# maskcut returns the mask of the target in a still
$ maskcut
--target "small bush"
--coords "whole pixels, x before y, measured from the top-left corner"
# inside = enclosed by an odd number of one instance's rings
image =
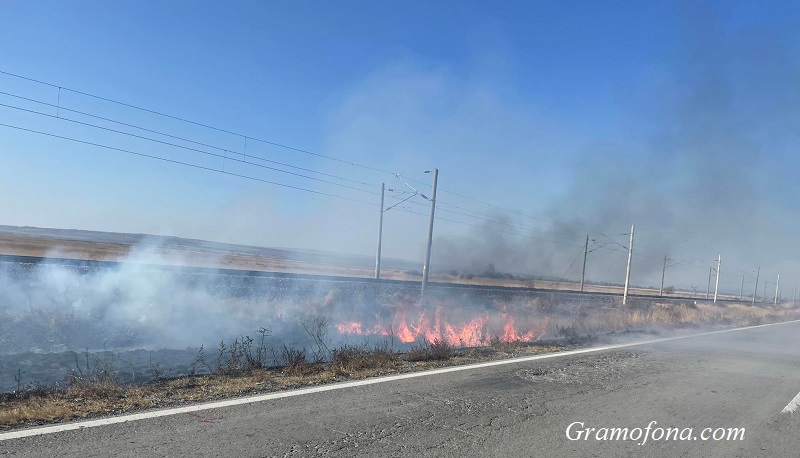
[[[425,341],[412,347],[410,351],[406,353],[405,358],[409,361],[415,362],[426,361],[431,361],[446,360],[450,358],[454,355],[454,350],[451,345],[444,341],[439,339],[436,339],[431,342]]]
[[[321,365],[315,365],[308,362],[305,349],[297,349],[292,347],[288,347],[284,343],[281,354],[284,364],[283,373],[287,375],[300,377],[310,375],[318,372],[322,369]]]
[[[366,345],[362,346],[350,346],[346,345],[331,351],[332,356],[331,363],[334,369],[339,372],[351,373],[359,370],[380,368],[392,366],[396,362],[397,356],[387,345],[370,348]]]

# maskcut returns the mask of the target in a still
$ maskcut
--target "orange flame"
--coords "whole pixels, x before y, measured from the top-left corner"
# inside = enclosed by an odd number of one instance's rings
[[[341,324],[336,325],[336,328],[340,334],[353,334],[362,335],[362,324],[358,322],[346,322]]]
[[[534,331],[529,331],[523,334],[518,332],[515,327],[513,317],[506,315],[505,317],[506,321],[501,338],[502,342],[510,342],[521,341],[525,342],[533,340],[534,336]]]
[[[336,329],[342,334],[369,335],[373,334],[386,335],[393,333],[401,341],[405,343],[412,343],[422,338],[430,342],[440,340],[454,346],[481,346],[488,345],[493,335],[503,342],[526,342],[534,340],[541,332],[531,329],[520,331],[513,316],[503,307],[500,315],[503,320],[502,326],[495,320],[490,320],[488,313],[465,321],[449,322],[442,319],[442,307],[437,307],[434,313],[424,310],[411,310],[407,307],[401,307],[396,310],[389,326],[385,326],[377,316],[375,325],[369,325],[356,321],[346,322],[336,325]],[[546,318],[544,323],[538,322],[536,328],[543,329],[546,325]]]

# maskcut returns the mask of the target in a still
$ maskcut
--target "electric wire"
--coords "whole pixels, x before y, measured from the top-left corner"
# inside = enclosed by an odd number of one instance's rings
[[[293,151],[318,157],[370,170],[388,174],[395,175],[393,172],[335,157],[325,155],[275,142],[217,127],[173,115],[97,95],[55,84],[32,78],[1,70],[1,74],[41,84],[59,89],[59,91],[64,90],[85,96],[149,113],[186,123],[228,134],[263,143]]]
[[[377,192],[369,191],[359,188],[301,174],[247,161],[247,157],[259,160],[277,164],[343,180],[351,181],[372,187],[376,187],[368,183],[360,182],[346,178],[298,167],[275,161],[264,159],[258,156],[253,155],[249,156],[243,155],[244,159],[239,159],[227,155],[227,153],[238,155],[244,154],[231,150],[204,144],[203,145],[224,152],[224,155],[213,153],[195,148],[190,147],[114,129],[80,121],[69,118],[60,117],[47,113],[6,104],[0,103],[0,106],[42,116],[48,117],[81,125],[149,141],[165,145],[199,153],[237,161],[249,165],[280,172],[351,189],[377,194]],[[162,133],[153,131],[158,134],[176,138],[194,143],[199,143]]]
[[[341,199],[368,205],[373,206],[379,206],[379,204],[360,200],[328,193],[272,181],[213,168],[148,154],[101,144],[73,138],[26,128],[0,123],[0,126],[27,132],[61,139],[129,154],[166,162],[224,174],[256,181],[302,191]]]
[[[358,184],[372,187],[372,184],[275,161],[246,153],[247,139],[365,169],[396,176],[417,193],[415,189],[398,174],[390,171],[331,156],[325,155],[198,122],[177,116],[78,90],[9,72],[0,70],[1,74],[56,88],[58,89],[58,105],[5,92],[0,93],[6,95],[57,108],[57,115],[53,115],[4,104],[0,105],[109,131],[223,158],[223,161],[231,160],[342,187],[372,194],[378,193],[350,186],[246,161],[246,158],[250,158]],[[245,152],[240,152],[226,149],[177,136],[103,117],[61,106],[61,94],[63,90],[190,124],[243,138],[245,142]],[[94,143],[5,124],[1,126],[54,137],[150,158],[260,181],[271,184],[372,205],[376,204],[294,186],[211,168]],[[60,116],[61,110],[67,111],[168,137],[227,152],[224,155],[220,155],[163,141],[66,118]],[[494,219],[488,215],[447,202],[439,201],[440,205],[448,206],[472,213],[471,215],[440,207],[442,211],[540,233],[561,237],[571,238],[512,223]],[[535,220],[549,222],[554,221],[530,215],[483,201],[439,186],[439,191],[450,194],[493,208]],[[632,256],[643,258],[660,258],[660,256],[632,252]],[[543,240],[556,241],[539,237],[527,236],[513,232],[501,231],[513,235],[536,238]],[[245,160],[227,157],[227,153],[244,155]],[[483,227],[459,221],[437,218],[442,220],[477,227]],[[425,182],[407,177],[408,181],[430,186]],[[627,250],[626,246],[613,240],[614,244]],[[691,263],[703,262],[702,260],[684,261]],[[615,253],[620,250],[608,250]]]

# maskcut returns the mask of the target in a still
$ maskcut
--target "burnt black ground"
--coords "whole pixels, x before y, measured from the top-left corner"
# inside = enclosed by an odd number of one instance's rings
[[[221,456],[601,456],[798,456],[800,411],[792,415],[780,412],[800,390],[800,322],[654,344],[415,378],[200,412],[201,418],[186,414],[0,442],[0,455],[28,457],[51,456]],[[565,435],[566,426],[578,420],[592,427],[645,427],[653,419],[661,426],[693,427],[697,436],[704,427],[746,427],[744,442],[685,441],[681,442],[650,441],[644,445],[628,442],[569,441]]]

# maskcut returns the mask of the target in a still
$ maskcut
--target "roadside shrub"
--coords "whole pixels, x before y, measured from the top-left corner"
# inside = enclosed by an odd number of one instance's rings
[[[281,356],[284,363],[283,372],[285,375],[302,377],[314,374],[319,372],[323,369],[320,364],[315,365],[308,362],[305,349],[298,349],[293,347],[289,347],[284,344],[282,347]]]
[[[429,361],[446,360],[452,357],[455,352],[451,345],[444,341],[439,339],[436,339],[431,342],[425,341],[414,345],[410,351],[405,354],[405,359],[412,362]]]
[[[387,345],[377,346],[370,348],[366,345],[360,346],[353,346],[345,345],[339,348],[331,350],[331,366],[337,371],[349,373],[365,369],[372,369],[392,366],[396,362],[397,356]]]

